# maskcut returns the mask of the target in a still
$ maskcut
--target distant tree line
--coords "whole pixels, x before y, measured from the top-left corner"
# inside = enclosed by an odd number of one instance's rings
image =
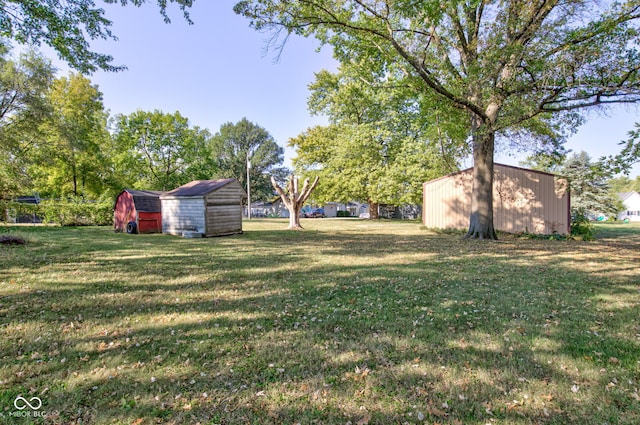
[[[269,179],[272,175],[283,182],[289,171],[283,167],[284,151],[265,129],[245,118],[237,123],[226,122],[216,134],[192,124],[179,112],[169,113],[158,110],[134,112],[128,115],[119,114],[111,117],[105,110],[100,89],[81,73],[58,77],[50,61],[34,51],[29,51],[13,59],[8,48],[0,45],[0,199],[7,201],[18,196],[36,193],[43,198],[58,198],[111,199],[124,188],[156,190],[170,190],[195,179],[236,178],[244,185],[246,181],[246,159],[251,159],[252,199],[270,199],[274,195]]]

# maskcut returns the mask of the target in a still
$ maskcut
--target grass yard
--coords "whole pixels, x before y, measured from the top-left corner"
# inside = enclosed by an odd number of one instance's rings
[[[640,424],[640,225],[600,224],[601,238],[595,242],[506,239],[496,242],[466,241],[457,236],[436,235],[411,222],[303,219],[304,232],[285,231],[286,221],[261,219],[245,223],[245,235],[195,240],[170,236],[114,234],[109,228],[8,227],[0,230],[25,237],[27,245],[0,247],[0,423],[15,424],[448,424]],[[35,403],[42,401],[40,409],[30,409],[22,399]]]

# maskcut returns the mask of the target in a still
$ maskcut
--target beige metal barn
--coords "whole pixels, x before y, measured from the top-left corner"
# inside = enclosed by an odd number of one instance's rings
[[[242,200],[248,196],[240,184],[236,179],[221,179],[217,180],[199,180],[188,183],[160,196],[162,204],[162,233],[193,237],[198,236],[221,236],[242,233]]]
[[[494,229],[512,233],[527,232],[537,234],[566,234],[570,232],[570,193],[567,179],[553,174],[527,169],[499,164],[494,164]],[[427,228],[453,229],[468,228],[471,208],[472,168],[470,168],[423,184],[423,223]]]

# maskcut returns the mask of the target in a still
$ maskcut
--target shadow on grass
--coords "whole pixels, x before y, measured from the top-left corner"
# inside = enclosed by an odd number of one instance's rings
[[[605,423],[637,423],[640,416],[637,388],[640,377],[638,274],[633,266],[637,251],[630,249],[610,254],[607,245],[559,241],[521,241],[479,242],[400,231],[390,222],[388,229],[351,227],[335,230],[328,224],[302,232],[248,229],[245,235],[218,239],[188,240],[158,235],[124,235],[97,228],[21,230],[32,243],[3,251],[0,314],[2,341],[0,403],[6,423],[31,423],[33,418],[13,418],[15,396],[40,396],[47,414],[42,423],[380,423]]]

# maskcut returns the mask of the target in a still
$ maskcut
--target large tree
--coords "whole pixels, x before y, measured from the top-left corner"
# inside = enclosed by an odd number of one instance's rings
[[[47,93],[54,77],[54,70],[50,62],[40,55],[32,51],[28,51],[22,54],[16,59],[12,58],[4,47],[0,45],[0,198],[10,198],[17,195],[19,191],[24,191],[29,184],[29,179],[26,173],[27,161],[30,149],[39,141],[42,135],[39,130],[40,123],[49,117],[51,110],[47,97]]]
[[[32,175],[39,190],[51,196],[61,196],[66,195],[98,197],[104,188],[103,171],[107,161],[102,150],[109,137],[107,130],[107,115],[102,102],[102,95],[97,86],[91,84],[90,80],[79,74],[72,75],[55,79],[47,95],[51,111],[50,116],[39,126],[43,136],[35,143],[31,153],[32,164],[29,171]]]
[[[213,157],[217,163],[217,178],[236,178],[246,189],[247,179],[247,160],[251,161],[249,171],[251,196],[252,200],[266,200],[273,197],[273,189],[269,177],[274,176],[278,182],[284,181],[288,173],[287,169],[282,166],[284,159],[284,149],[280,147],[266,129],[244,118],[235,124],[230,122],[221,125],[219,132],[213,136],[211,146]]]
[[[112,65],[113,56],[92,51],[90,41],[100,39],[118,39],[111,31],[112,22],[106,17],[104,9],[96,6],[94,0],[73,0],[69,1],[51,0],[8,0],[0,2],[0,36],[26,44],[36,45],[47,44],[57,51],[58,55],[72,67],[81,72],[88,73],[101,69],[111,71],[122,70],[126,67]],[[177,4],[189,22],[188,8],[192,6],[194,0],[156,0],[163,18],[168,22],[167,7],[171,2]],[[104,0],[105,3],[119,3],[124,6],[129,3],[139,7],[147,0]]]
[[[466,112],[472,140],[474,167],[470,221],[468,238],[496,238],[493,223],[493,169],[496,138],[538,134],[562,134],[574,125],[573,112],[588,108],[624,102],[637,102],[640,98],[638,36],[639,3],[632,1],[595,3],[585,0],[563,2],[556,0],[510,1],[492,0],[422,1],[362,0],[244,0],[236,4],[235,11],[248,17],[255,29],[275,31],[275,43],[279,32],[286,38],[291,33],[317,37],[321,42],[331,44],[340,62],[361,58],[404,68],[407,74],[420,78],[423,83],[420,90],[438,95],[438,100]]]
[[[599,161],[594,162],[586,152],[582,151],[568,156],[562,165],[558,167],[558,173],[569,179],[571,192],[571,211],[574,219],[586,218],[591,219],[604,215],[616,216],[622,208],[621,202],[610,190],[610,171]]]
[[[191,126],[187,118],[177,112],[170,114],[156,110],[152,112],[137,111],[129,115],[119,115],[115,118],[112,153],[116,174],[122,186],[131,186],[141,189],[170,190],[190,181],[200,179],[211,179],[215,173],[215,164],[212,160],[209,145],[211,136],[209,132],[196,126]]]
[[[377,217],[379,202],[397,205],[420,203],[423,182],[456,170],[458,160],[466,146],[466,131],[457,119],[461,114],[433,105],[423,97],[415,98],[412,86],[421,82],[389,69],[380,69],[372,80],[364,80],[360,74],[362,63],[343,63],[336,74],[325,71],[317,73],[315,82],[310,86],[311,92],[308,103],[310,112],[329,116],[330,126],[316,127],[289,141],[296,150],[298,156],[292,160],[297,170],[306,176],[321,176],[321,183],[314,193],[314,199],[321,202],[358,200],[369,203],[371,218]],[[446,124],[440,124],[439,117],[445,115],[450,117]]]

